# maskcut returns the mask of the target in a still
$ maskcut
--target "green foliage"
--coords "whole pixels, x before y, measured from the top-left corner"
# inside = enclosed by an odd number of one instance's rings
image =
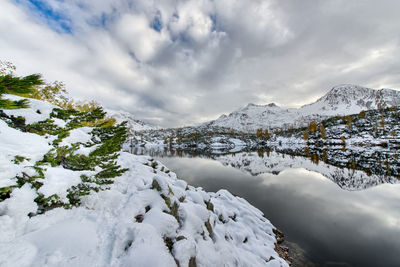
[[[104,190],[106,186],[113,183],[112,179],[123,174],[128,169],[124,169],[116,163],[117,156],[120,150],[127,137],[127,132],[126,123],[122,123],[114,126],[104,126],[104,122],[99,121],[105,117],[105,113],[101,108],[97,108],[88,112],[83,112],[75,110],[54,109],[49,119],[32,124],[25,125],[25,118],[15,118],[1,113],[5,120],[12,126],[25,132],[29,132],[41,135],[52,135],[57,137],[53,142],[53,148],[49,152],[45,154],[42,160],[38,161],[34,167],[37,174],[31,177],[25,174],[20,177],[16,177],[17,181],[17,187],[20,187],[27,183],[31,184],[33,188],[38,189],[42,186],[40,180],[44,178],[44,167],[49,166],[53,167],[60,166],[66,169],[77,171],[82,171],[86,170],[90,171],[99,170],[91,176],[81,176],[82,182],[76,186],[70,188],[67,195],[68,203],[62,202],[56,194],[46,198],[40,194],[35,200],[43,210],[50,208],[62,206],[68,208],[80,204],[80,197],[88,194],[92,191]],[[92,122],[97,123],[91,133],[93,140],[85,144],[75,143],[69,146],[58,146],[62,139],[68,136],[70,130],[83,126],[87,122]],[[91,147],[91,146],[98,145],[89,155],[80,154],[75,151],[81,146]],[[65,128],[57,126],[51,118],[56,118],[63,119],[67,121]],[[9,197],[9,192],[12,189],[1,188],[1,198]],[[14,161],[19,162],[24,160],[23,158],[18,156]]]
[[[50,119],[46,119],[45,121],[40,121],[36,123],[31,124],[26,126],[26,130],[27,132],[34,133],[40,135],[50,134],[51,135],[56,135],[63,130],[62,129],[62,128],[54,124],[54,121]]]
[[[13,160],[12,160],[14,164],[19,164],[23,162],[23,161],[27,159],[26,157],[22,156],[16,155]]]
[[[27,95],[31,94],[35,92],[35,87],[41,85],[44,83],[42,79],[40,74],[34,74],[23,77],[14,77],[13,75],[9,74],[8,75],[4,75],[0,76],[0,95],[5,93],[9,94],[22,95]]]
[[[106,128],[115,125],[115,118],[109,118],[105,117],[106,113],[102,108],[103,107],[98,106],[93,109],[88,109],[88,111],[80,111],[76,109],[64,109],[58,108],[54,109],[50,115],[50,117],[55,118],[61,119],[66,121],[68,120],[67,128],[72,129],[85,126],[92,127],[99,126],[97,127],[102,127]]]
[[[29,107],[28,102],[28,100],[24,99],[16,101],[14,101],[7,99],[0,99],[0,108],[3,109],[14,109],[27,108]]]
[[[15,101],[5,99],[1,99],[1,95],[7,93],[46,101],[61,107],[53,109],[48,119],[31,124],[26,124],[25,118],[10,116],[0,110],[0,119],[4,120],[9,126],[22,131],[42,135],[56,136],[52,143],[53,147],[44,157],[33,166],[37,173],[31,177],[24,172],[16,177],[16,185],[0,188],[0,201],[9,197],[13,189],[20,187],[27,183],[37,190],[43,185],[41,180],[45,178],[45,170],[46,166],[54,167],[58,166],[75,171],[92,171],[92,175],[81,175],[82,182],[68,190],[68,202],[64,202],[56,195],[45,198],[43,194],[38,193],[38,197],[34,200],[39,204],[39,213],[44,211],[50,207],[62,206],[68,208],[80,204],[80,197],[88,194],[92,191],[96,191],[107,189],[107,185],[112,184],[114,178],[123,174],[128,169],[124,169],[115,162],[127,137],[126,122],[115,125],[116,120],[105,116],[106,114],[100,105],[94,102],[78,103],[65,97],[66,90],[64,84],[57,81],[51,84],[45,84],[40,75],[36,74],[20,77],[13,76],[15,66],[10,63],[0,61],[0,109],[29,108],[27,99]],[[84,144],[76,143],[66,146],[59,146],[62,140],[68,136],[70,131],[85,126],[93,128],[91,141]],[[76,153],[80,146],[90,147],[98,145],[89,155]],[[66,121],[65,127],[61,127],[55,124],[54,118]],[[13,163],[20,164],[25,158],[21,156],[15,156]]]
[[[0,110],[0,119],[1,119],[6,122],[8,126],[14,128],[18,129],[22,131],[25,131],[26,126],[25,123],[25,118],[21,116],[16,117],[14,116],[9,116]]]
[[[23,77],[14,77],[13,74],[5,74],[5,70],[1,69],[0,82],[0,108],[5,109],[9,109],[28,108],[28,100],[22,100],[14,101],[6,99],[1,99],[2,94],[12,94],[16,95],[23,96],[29,95],[35,92],[36,87],[43,84],[43,80],[41,79],[41,75],[37,74],[34,74]]]
[[[12,191],[15,187],[16,186],[9,186],[1,188],[0,189],[0,202],[10,197],[10,195]]]
[[[155,180],[153,180],[152,185],[152,187],[150,188],[155,189],[160,192],[162,191],[162,189],[158,182]]]

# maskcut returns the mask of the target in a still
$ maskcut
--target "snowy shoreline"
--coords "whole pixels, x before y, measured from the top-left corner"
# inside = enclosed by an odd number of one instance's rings
[[[72,130],[55,146],[56,136],[49,134],[40,135],[21,131],[8,125],[2,118],[0,122],[0,164],[1,168],[0,187],[4,192],[0,204],[0,231],[2,235],[0,242],[0,266],[223,266],[290,266],[275,250],[277,245],[276,228],[264,217],[262,212],[240,197],[236,197],[224,190],[209,194],[200,188],[193,187],[181,180],[163,164],[147,156],[138,156],[120,151],[116,163],[126,170],[123,174],[112,179],[113,183],[95,192],[80,197],[81,206],[65,208],[54,205],[41,210],[37,201],[39,195],[69,204],[68,191],[78,186],[83,180],[99,171],[99,166],[92,170],[82,171],[69,169],[62,165],[41,165],[42,176],[30,181],[36,170],[33,166],[53,149],[63,147],[76,149],[74,153],[84,156],[88,155],[101,145],[90,127],[78,127]],[[41,101],[30,99],[31,109],[4,110],[4,116],[23,116],[30,124],[46,120],[55,106]],[[54,120],[58,127],[64,127],[71,121]],[[17,184],[24,179],[28,181],[21,185]],[[15,99],[19,97],[6,96]]]

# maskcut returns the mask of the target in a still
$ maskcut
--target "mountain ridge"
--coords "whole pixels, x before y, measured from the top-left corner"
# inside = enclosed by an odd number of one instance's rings
[[[337,115],[348,115],[358,113],[363,110],[376,109],[400,105],[400,91],[386,88],[376,89],[350,84],[341,84],[333,87],[323,96],[312,103],[304,105],[299,108],[292,108],[278,107],[275,103],[271,103],[264,105],[258,105],[251,103],[228,114],[223,114],[218,119],[202,124],[206,126],[216,126],[235,129],[241,131],[252,132],[259,128],[286,128],[291,126],[298,127],[304,126],[311,121],[319,121]]]
[[[117,123],[120,123],[124,121],[127,121],[127,126],[130,131],[154,130],[158,130],[162,127],[157,126],[136,118],[132,113],[126,111],[120,110],[106,109],[104,110],[108,113],[107,114],[116,119]]]

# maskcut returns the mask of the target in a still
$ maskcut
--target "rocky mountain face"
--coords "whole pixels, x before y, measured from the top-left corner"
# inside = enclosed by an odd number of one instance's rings
[[[124,121],[128,121],[127,126],[130,131],[155,130],[161,129],[160,128],[160,127],[143,121],[138,119],[132,114],[128,112],[120,110],[116,110],[106,109],[107,114],[112,117],[116,119],[117,123],[120,123]]]
[[[250,104],[233,112],[228,115],[222,115],[216,120],[204,124],[208,126],[215,126],[231,128],[242,131],[248,131],[252,132],[259,128],[270,128],[287,127],[291,126],[296,127],[301,127],[313,120],[320,121],[329,117],[337,115],[346,115],[358,113],[363,110],[376,109],[400,105],[400,91],[389,89],[382,89],[378,90],[354,85],[339,85],[334,87],[325,95],[313,103],[305,105],[299,108],[283,108],[279,107],[273,103],[265,105],[260,105]]]

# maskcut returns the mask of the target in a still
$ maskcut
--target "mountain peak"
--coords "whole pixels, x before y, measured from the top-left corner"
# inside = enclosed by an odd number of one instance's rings
[[[288,125],[303,126],[313,120],[318,121],[327,118],[331,116],[355,114],[363,110],[375,109],[400,105],[400,91],[389,89],[382,89],[378,90],[352,84],[341,84],[333,87],[323,96],[313,103],[308,104],[296,109],[283,109],[272,103],[265,105],[257,105],[252,103],[229,114],[229,116],[222,116],[218,119],[209,123],[209,125],[231,128],[246,131],[254,131],[260,128],[264,128],[287,127]]]
[[[245,108],[254,107],[271,107],[269,108],[279,107],[274,103],[270,103],[266,105],[259,105],[252,103],[250,103],[246,105]]]
[[[248,107],[250,107],[259,106],[253,103],[249,103],[245,106]]]

